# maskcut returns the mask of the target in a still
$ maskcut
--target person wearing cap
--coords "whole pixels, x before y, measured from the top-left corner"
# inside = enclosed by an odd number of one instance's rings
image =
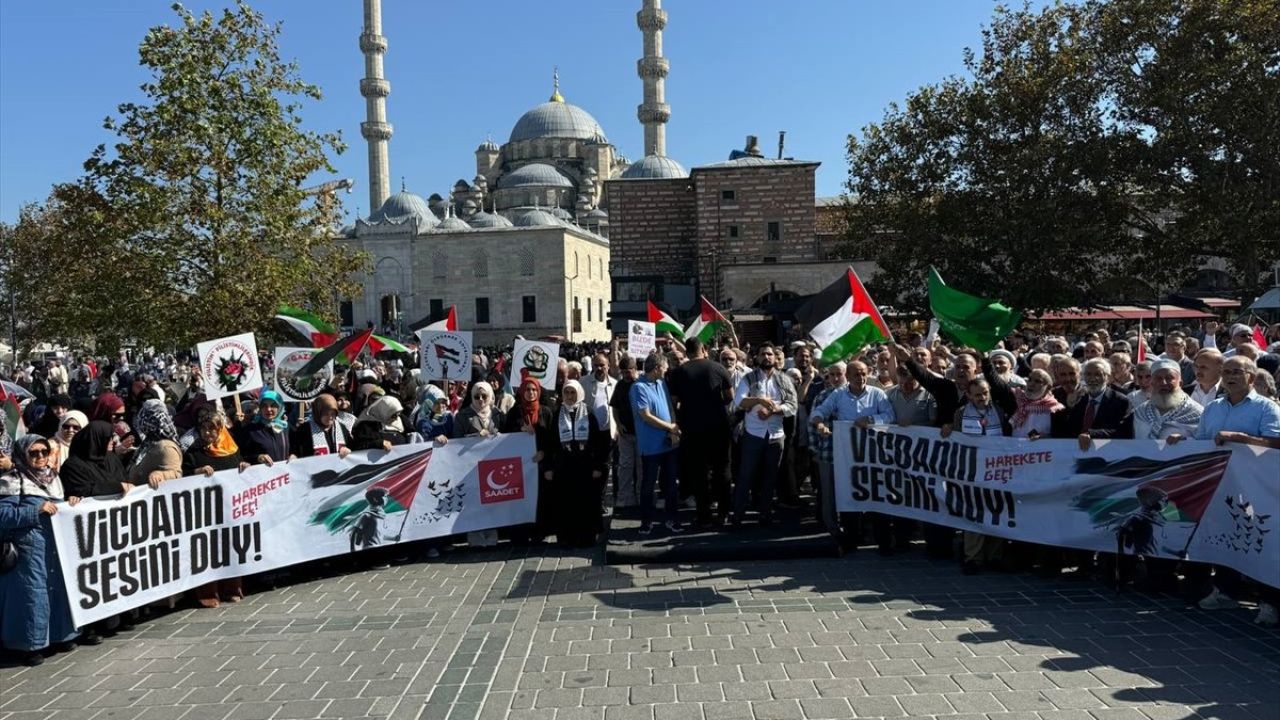
[[[989,352],[987,357],[995,374],[997,374],[1002,382],[1012,388],[1026,387],[1026,379],[1015,372],[1018,364],[1016,357],[1012,352],[1004,349],[996,349]]]
[[[1200,422],[1202,408],[1181,388],[1181,365],[1176,360],[1164,359],[1151,364],[1151,396],[1134,411],[1134,439],[1166,440],[1173,435],[1193,437]]]

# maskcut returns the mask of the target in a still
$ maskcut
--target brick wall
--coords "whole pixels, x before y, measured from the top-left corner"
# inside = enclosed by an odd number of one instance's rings
[[[618,278],[646,275],[660,275],[674,281],[696,275],[696,248],[697,222],[695,194],[690,188],[690,179],[676,179],[643,179],[611,180],[606,183],[609,205],[611,274]]]

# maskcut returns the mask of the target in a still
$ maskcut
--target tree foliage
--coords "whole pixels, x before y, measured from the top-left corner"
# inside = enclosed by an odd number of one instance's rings
[[[1205,257],[1222,257],[1247,289],[1257,288],[1280,253],[1277,237],[1280,93],[1280,11],[1275,0],[1115,0],[1108,2],[1059,3],[1039,10],[998,8],[978,51],[965,51],[966,77],[950,77],[911,93],[902,105],[891,104],[882,121],[849,138],[850,249],[888,269],[873,282],[880,294],[922,308],[927,267],[935,264],[948,282],[1031,310],[1100,303],[1121,288],[1145,297],[1185,282]]]
[[[311,307],[323,315],[332,315],[338,298],[358,292],[351,278],[362,269],[364,258],[343,248],[334,238],[335,206],[309,201],[302,184],[316,173],[333,172],[328,155],[344,150],[339,135],[304,130],[301,115],[303,101],[320,99],[319,89],[301,80],[296,64],[281,60],[276,43],[281,29],[242,2],[216,16],[207,12],[197,16],[174,4],[178,25],[153,27],[139,46],[140,63],[151,72],[139,102],[122,104],[104,126],[119,137],[112,147],[99,146],[86,162],[83,178],[55,187],[45,225],[54,229],[46,241],[65,252],[57,285],[75,311],[49,325],[61,339],[91,338],[108,348],[130,340],[160,348],[186,348],[201,340],[239,332],[268,330],[281,302]]]

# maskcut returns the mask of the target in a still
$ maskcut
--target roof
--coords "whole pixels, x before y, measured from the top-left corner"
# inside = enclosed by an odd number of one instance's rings
[[[748,156],[735,159],[695,167],[693,171],[723,169],[735,169],[749,167],[777,167],[800,166],[817,166],[821,163],[817,161],[800,161],[786,158],[782,159]]]
[[[591,140],[599,136],[598,143],[605,138],[603,130],[594,117],[581,108],[566,102],[553,100],[536,106],[521,116],[511,131],[509,142],[513,142],[548,137],[574,138],[585,140]]]
[[[1157,315],[1157,308],[1126,305],[1108,307],[1104,306],[1092,309],[1068,309],[1037,314],[1031,313],[1027,315],[1028,319],[1043,321],[1082,321],[1155,319]],[[1167,304],[1159,305],[1159,318],[1164,319],[1214,319],[1214,314]]]
[[[673,178],[688,178],[688,172],[676,161],[664,156],[648,155],[634,163],[621,173],[620,179],[650,179]]]
[[[532,163],[520,167],[513,171],[502,175],[497,182],[497,188],[502,189],[529,187],[546,187],[573,188],[574,184],[565,174],[553,166],[543,163]]]
[[[433,231],[442,232],[448,232],[465,231],[473,228],[465,221],[455,216],[449,216],[439,222]]]

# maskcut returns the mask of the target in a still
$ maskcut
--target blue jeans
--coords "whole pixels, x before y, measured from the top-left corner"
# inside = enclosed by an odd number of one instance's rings
[[[652,523],[655,512],[655,490],[659,475],[662,474],[662,490],[664,498],[664,511],[665,519],[672,522],[676,521],[679,502],[676,479],[677,465],[677,455],[674,449],[655,454],[642,456],[643,473],[640,496],[642,526]]]
[[[783,451],[783,439],[770,440],[745,433],[741,441],[741,460],[737,482],[734,489],[734,518],[740,520],[745,512],[752,486],[758,472],[761,476],[760,489],[761,494],[758,500],[761,522],[770,521],[776,484]]]

